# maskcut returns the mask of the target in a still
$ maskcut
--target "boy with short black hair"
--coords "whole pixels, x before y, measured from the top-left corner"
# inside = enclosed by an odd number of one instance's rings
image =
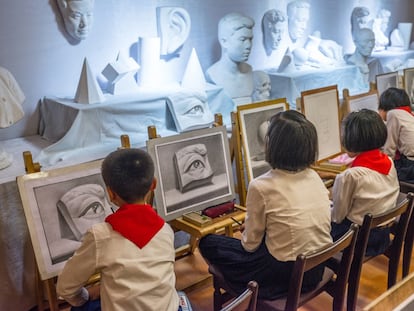
[[[120,310],[132,310],[177,311],[179,307],[179,300],[175,287],[174,262],[175,258],[174,239],[173,231],[145,200],[156,185],[156,180],[154,176],[154,164],[148,153],[139,149],[120,149],[108,155],[102,163],[102,175],[107,188],[110,200],[120,208],[115,213],[107,217],[104,223],[95,224],[84,236],[81,246],[67,263],[58,279],[57,292],[61,296],[73,306],[82,306],[72,309],[77,310],[90,310],[91,305],[98,305],[95,310],[99,310],[99,300],[90,301],[89,292],[84,286],[89,278],[96,273],[100,273],[100,299],[103,310],[113,311]]]
[[[393,87],[386,90],[381,94],[379,104],[379,112],[383,120],[386,121],[388,136],[383,151],[393,159],[397,170],[399,180],[411,183],[414,183],[414,117],[411,110],[411,105],[409,97],[405,90]]]

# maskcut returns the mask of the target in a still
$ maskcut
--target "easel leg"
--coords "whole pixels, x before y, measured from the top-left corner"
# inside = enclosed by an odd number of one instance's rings
[[[47,294],[48,301],[49,303],[49,307],[50,311],[59,311],[58,303],[54,278],[50,278],[50,279],[44,281],[45,283]]]

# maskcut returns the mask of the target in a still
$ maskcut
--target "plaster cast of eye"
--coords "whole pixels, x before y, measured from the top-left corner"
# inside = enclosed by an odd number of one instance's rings
[[[161,40],[161,55],[168,55],[175,54],[181,49],[185,42],[188,38],[191,28],[191,19],[189,14],[184,8],[176,7],[157,7],[158,23],[158,30],[159,36]]]

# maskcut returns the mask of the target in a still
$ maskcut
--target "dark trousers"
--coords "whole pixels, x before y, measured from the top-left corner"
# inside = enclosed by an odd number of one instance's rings
[[[387,228],[376,228],[372,229],[369,236],[368,241],[367,247],[365,255],[368,256],[375,256],[384,253],[390,243],[390,230],[387,226]],[[334,241],[338,240],[338,239],[348,231],[352,223],[350,220],[346,219],[339,224],[331,223],[331,235]]]
[[[98,300],[90,300],[88,301],[84,304],[82,306],[74,307],[71,308],[71,311],[99,311],[101,310],[101,306],[100,299],[96,299]]]
[[[397,171],[399,181],[402,181],[410,183],[414,183],[414,161],[412,161],[408,159],[403,155],[401,155],[399,159],[394,161],[395,166]]]
[[[210,234],[201,239],[199,245],[200,252],[207,262],[214,265],[219,268],[227,282],[238,295],[245,290],[248,282],[251,280],[257,281],[259,285],[259,298],[272,299],[283,296],[287,294],[292,269],[295,261],[279,261],[271,255],[263,241],[258,249],[253,252],[248,252],[244,250],[239,239],[218,235]],[[305,275],[302,289],[305,291],[314,288],[321,280],[323,273],[324,267],[320,266],[308,271]]]

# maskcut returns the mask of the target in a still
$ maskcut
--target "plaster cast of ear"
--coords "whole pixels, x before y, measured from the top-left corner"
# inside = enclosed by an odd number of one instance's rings
[[[158,30],[159,36],[161,40],[161,55],[168,55],[175,54],[181,49],[185,42],[188,38],[191,28],[191,19],[189,14],[184,8],[176,7],[157,7],[158,23]]]
[[[94,0],[57,0],[58,6],[64,21],[65,28],[68,34],[74,39],[78,41],[86,39],[89,34],[91,28],[93,23]]]

